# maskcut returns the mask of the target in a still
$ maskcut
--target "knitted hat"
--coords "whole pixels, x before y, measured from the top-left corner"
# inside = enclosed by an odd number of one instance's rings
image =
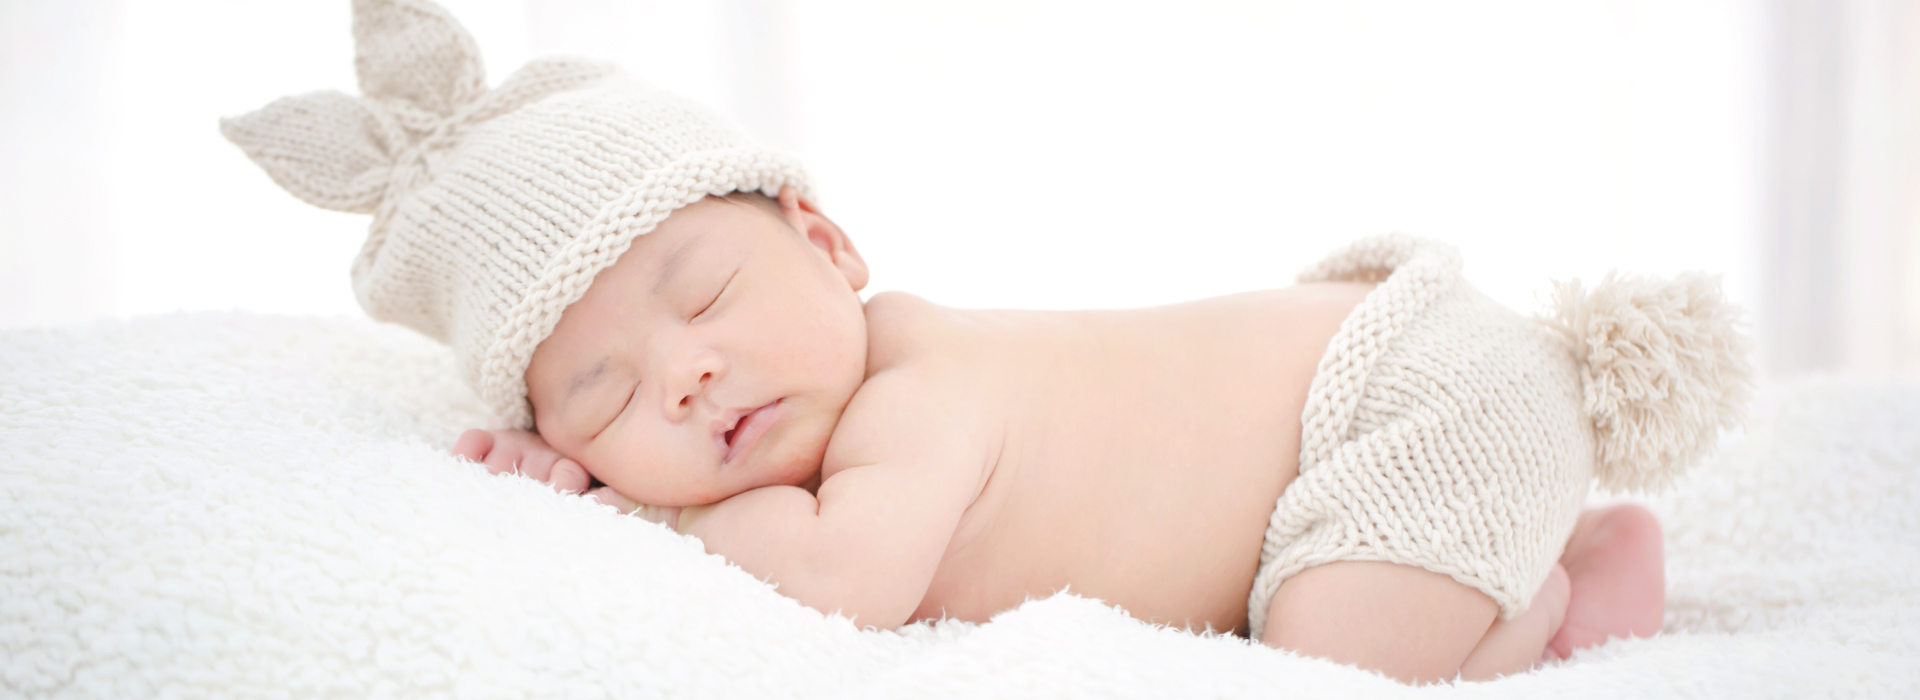
[[[374,215],[367,239],[350,272],[359,304],[374,318],[406,326],[452,346],[466,380],[506,427],[529,428],[532,423],[524,376],[534,349],[551,332],[565,308],[584,294],[596,275],[671,213],[706,196],[751,190],[774,196],[787,185],[810,197],[805,171],[791,157],[759,146],[701,106],[645,84],[605,63],[565,59],[536,59],[488,90],[476,43],[448,12],[427,0],[354,0],[353,25],[360,98],[329,91],[286,97],[250,114],[221,121],[222,132],[289,193],[322,208]]]

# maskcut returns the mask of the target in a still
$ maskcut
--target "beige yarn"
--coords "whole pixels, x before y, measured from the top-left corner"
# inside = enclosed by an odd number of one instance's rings
[[[490,91],[473,38],[442,8],[425,0],[356,0],[353,4],[357,70],[362,97],[324,91],[284,98],[250,114],[221,121],[222,132],[291,194],[322,208],[375,215],[366,241],[351,270],[360,306],[377,319],[399,323],[453,346],[464,374],[503,427],[532,427],[523,374],[535,347],[550,333],[565,308],[584,294],[595,275],[674,210],[708,196],[751,190],[773,195],[789,185],[812,197],[805,172],[793,158],[755,144],[708,110],[600,63],[568,59],[533,60]]]
[[[1552,317],[1544,321],[1577,347],[1585,362],[1584,401],[1600,435],[1598,474],[1602,487],[1619,491],[1654,491],[1670,483],[1686,466],[1712,452],[1719,430],[1739,424],[1752,392],[1751,340],[1744,332],[1739,310],[1722,299],[1717,279],[1695,273],[1681,274],[1671,281],[1615,274],[1588,291],[1577,281],[1556,285]]]
[[[1299,475],[1280,497],[1270,521],[1249,603],[1250,635],[1263,633],[1271,599],[1285,579],[1309,567],[1337,561],[1382,561],[1421,567],[1480,590],[1497,602],[1503,620],[1525,610],[1563,549],[1594,477],[1610,489],[1662,487],[1712,451],[1720,428],[1737,423],[1749,397],[1753,371],[1737,308],[1726,303],[1712,279],[1692,273],[1672,281],[1612,275],[1589,291],[1574,283],[1559,286],[1552,319],[1525,319],[1475,291],[1462,277],[1459,255],[1451,246],[1397,234],[1360,240],[1299,275],[1300,282],[1347,280],[1380,283],[1348,316],[1323,355],[1303,409]]]
[[[1381,283],[1346,319],[1321,361],[1304,406],[1299,475],[1282,495],[1271,519],[1249,605],[1250,634],[1263,632],[1271,598],[1285,579],[1311,566],[1337,561],[1383,561],[1415,566],[1447,575],[1494,598],[1505,618],[1525,609],[1569,536],[1592,474],[1595,446],[1592,426],[1582,411],[1578,362],[1568,346],[1546,328],[1497,305],[1462,280],[1458,254],[1450,247],[1397,234],[1359,241],[1300,275],[1300,282],[1354,280]]]

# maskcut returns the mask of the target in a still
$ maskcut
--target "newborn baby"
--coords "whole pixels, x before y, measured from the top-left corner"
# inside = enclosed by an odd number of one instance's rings
[[[707,111],[597,62],[537,60],[489,90],[471,39],[444,10],[424,0],[358,0],[354,6],[361,98],[328,92],[294,96],[221,124],[224,132],[288,191],[316,205],[375,217],[352,274],[357,298],[371,314],[447,342],[500,429],[462,434],[453,451],[500,473],[516,473],[597,498],[686,534],[805,605],[884,629],[927,618],[983,621],[1028,599],[1067,590],[1111,603],[1148,622],[1238,634],[1414,682],[1497,677],[1614,637],[1657,633],[1664,613],[1661,533],[1650,513],[1633,505],[1581,512],[1588,487],[1657,488],[1703,454],[1746,397],[1744,344],[1711,282],[1610,280],[1590,292],[1563,286],[1555,320],[1535,322],[1496,305],[1465,283],[1453,248],[1400,235],[1357,241],[1308,271],[1296,286],[1144,310],[1082,312],[962,311],[893,291],[860,301],[868,269],[849,236],[815,206],[804,167],[744,137]]]
[[[1339,562],[1310,569],[1281,585],[1263,629],[1246,629],[1249,597],[1270,515],[1298,471],[1303,405],[1328,342],[1373,284],[1331,281],[1134,311],[1044,312],[950,309],[895,291],[860,300],[868,269],[845,233],[788,187],[777,201],[755,194],[706,199],[676,211],[599,275],[534,353],[525,377],[538,431],[472,431],[459,438],[455,453],[574,492],[603,481],[597,495],[690,535],[804,604],[884,629],[931,617],[983,621],[1026,600],[1066,589],[1113,604],[1148,622],[1249,634],[1274,645],[1374,668],[1407,680],[1492,677],[1608,638],[1659,630],[1663,592],[1660,531],[1637,506],[1592,513],[1526,613],[1498,621],[1493,599],[1444,575],[1386,562]]]

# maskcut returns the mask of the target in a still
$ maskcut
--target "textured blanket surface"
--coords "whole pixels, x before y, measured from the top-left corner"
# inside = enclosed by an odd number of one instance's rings
[[[1920,695],[1920,387],[1820,379],[1764,387],[1747,428],[1673,492],[1650,501],[1667,526],[1670,615],[1661,637],[1613,642],[1556,665],[1496,681],[1408,688],[1366,673],[1228,638],[1150,627],[1109,606],[1068,594],[1032,601],[983,625],[939,623],[878,632],[809,610],[701,548],[699,542],[518,477],[494,477],[445,453],[460,430],[484,424],[476,398],[457,382],[448,351],[409,332],[363,320],[194,313],[83,327],[0,332],[0,697],[1274,697],[1909,697]]]

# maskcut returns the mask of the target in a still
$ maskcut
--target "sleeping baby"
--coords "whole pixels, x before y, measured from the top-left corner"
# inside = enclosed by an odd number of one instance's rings
[[[1711,279],[1610,278],[1593,289],[1562,284],[1551,318],[1527,319],[1494,303],[1466,283],[1454,248],[1407,236],[1385,236],[1348,243],[1283,288],[1135,311],[1050,312],[952,309],[896,291],[860,298],[869,271],[852,238],[818,207],[806,172],[788,156],[756,145],[706,110],[596,62],[537,60],[489,90],[473,41],[443,9],[421,0],[358,0],[353,7],[361,98],[330,92],[288,97],[221,128],[284,188],[315,205],[374,216],[351,276],[364,309],[448,343],[499,428],[460,435],[454,453],[616,506],[686,535],[803,604],[880,629],[937,618],[975,621],[1069,588],[1153,623],[1236,634],[1413,682],[1498,677],[1615,637],[1655,634],[1662,624],[1664,586],[1660,526],[1642,507],[1582,508],[1593,481],[1613,490],[1659,488],[1712,448],[1718,429],[1736,419],[1749,388],[1744,339]]]

